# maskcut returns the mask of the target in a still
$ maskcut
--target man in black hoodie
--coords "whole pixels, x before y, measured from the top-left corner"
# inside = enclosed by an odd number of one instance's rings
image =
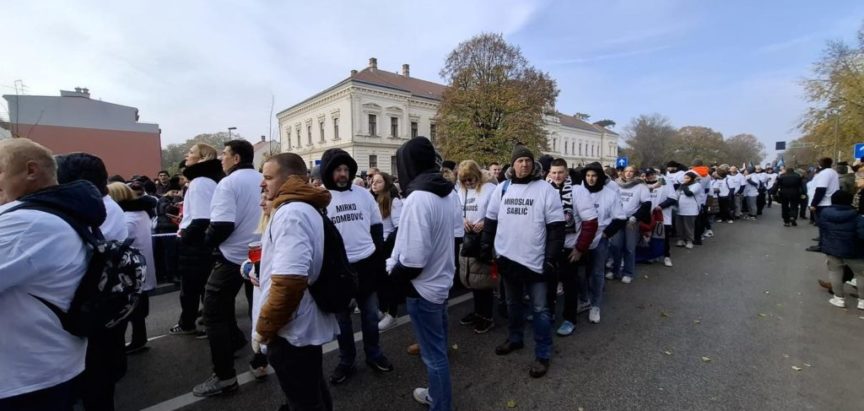
[[[394,367],[384,355],[379,346],[378,311],[378,302],[375,288],[376,280],[384,270],[384,263],[376,252],[383,244],[383,226],[381,214],[376,202],[369,191],[351,184],[357,173],[357,164],[346,151],[339,149],[328,149],[321,157],[321,176],[324,186],[330,191],[332,198],[327,208],[327,215],[339,231],[344,241],[348,261],[359,275],[359,288],[356,300],[361,313],[361,327],[367,365],[379,372],[390,372]],[[356,354],[352,323],[350,312],[337,313],[340,329],[339,339],[340,361],[330,378],[332,384],[344,383],[355,371],[354,363]]]
[[[455,257],[453,251],[454,228],[462,225],[462,217],[459,211],[459,201],[451,183],[440,174],[440,159],[430,141],[424,137],[415,137],[404,144],[397,152],[397,165],[399,178],[405,199],[402,210],[400,225],[391,257],[387,261],[387,268],[396,284],[401,284],[406,290],[406,304],[420,348],[420,353],[427,368],[430,387],[414,389],[413,395],[416,401],[430,406],[430,410],[451,410],[451,384],[448,357],[447,326],[447,298],[455,273]]]
[[[520,144],[515,147],[511,156],[511,167],[507,173],[510,181],[498,185],[488,204],[481,247],[489,255],[492,248],[498,256],[497,265],[504,281],[509,312],[509,339],[495,349],[497,355],[505,355],[524,347],[524,317],[521,297],[527,293],[530,297],[533,310],[533,324],[535,344],[535,360],[529,371],[529,375],[535,378],[542,377],[547,372],[552,349],[551,326],[551,314],[547,298],[547,280],[556,272],[560,254],[564,246],[565,230],[563,207],[558,192],[542,179],[542,166],[534,161],[534,155],[528,148]]]
[[[56,210],[88,227],[98,227],[105,221],[106,212],[99,190],[87,181],[78,181],[58,186],[56,171],[57,165],[48,149],[27,139],[21,138],[0,141],[0,245],[0,307],[0,328],[5,333],[0,353],[0,410],[34,409],[55,410],[73,410],[75,377],[84,371],[87,341],[64,330],[53,311],[37,298],[43,299],[67,310],[88,267],[88,249],[74,229],[59,217],[39,210],[13,208],[21,204],[36,204]]]

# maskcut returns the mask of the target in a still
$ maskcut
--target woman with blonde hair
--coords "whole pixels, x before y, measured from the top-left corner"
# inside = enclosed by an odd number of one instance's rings
[[[460,202],[465,233],[458,259],[460,280],[467,288],[472,290],[474,302],[474,311],[459,321],[461,325],[473,326],[475,333],[482,334],[487,332],[494,326],[493,317],[493,307],[494,299],[493,290],[497,285],[497,278],[493,278],[490,272],[490,264],[480,257],[480,234],[483,229],[487,205],[492,194],[495,189],[495,185],[485,181],[479,165],[474,160],[465,160],[459,164],[457,173],[458,179],[456,189]]]
[[[199,143],[192,146],[186,154],[184,175],[189,182],[183,204],[183,214],[179,227],[180,243],[178,247],[178,270],[181,274],[181,313],[177,324],[169,329],[169,334],[181,335],[186,334],[201,334],[196,327],[196,320],[199,310],[199,304],[204,293],[204,288],[213,262],[212,249],[205,244],[205,232],[209,225],[211,203],[217,184],[224,176],[221,161],[217,159],[218,153],[216,149],[206,144]]]
[[[152,203],[141,197],[137,196],[133,190],[125,183],[115,182],[108,185],[109,196],[119,205],[124,212],[124,216],[128,233],[128,239],[132,240],[132,246],[140,251],[147,265],[144,284],[142,284],[142,293],[137,305],[128,318],[132,328],[131,342],[126,345],[126,353],[130,354],[146,350],[147,336],[145,319],[149,314],[149,294],[156,286],[156,266],[154,256],[151,227],[152,223],[148,211],[152,212]]]

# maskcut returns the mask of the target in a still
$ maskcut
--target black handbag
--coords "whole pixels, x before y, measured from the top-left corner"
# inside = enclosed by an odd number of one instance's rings
[[[465,232],[462,243],[460,254],[463,257],[477,258],[481,255],[480,238],[480,234],[472,232]],[[467,217],[467,211],[466,207],[467,199],[467,189],[463,203],[463,219]]]

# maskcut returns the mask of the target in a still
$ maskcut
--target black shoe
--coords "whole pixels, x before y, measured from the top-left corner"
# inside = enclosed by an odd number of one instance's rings
[[[807,248],[806,247],[806,251],[815,252],[821,252],[821,247],[817,245],[815,245]]]
[[[538,357],[532,365],[529,370],[529,375],[533,378],[538,378],[543,377],[547,373],[549,366],[549,359],[539,359]]]
[[[791,223],[789,222],[785,222],[784,225],[784,227],[790,227],[791,225]]]
[[[368,359],[366,360],[366,364],[370,367],[377,371],[382,372],[390,372],[394,370],[394,368],[392,364],[384,355],[380,355],[377,359],[372,360]]]
[[[524,343],[513,343],[508,340],[502,344],[496,347],[495,350],[496,355],[502,355],[500,356],[506,355],[516,350],[524,348]]]
[[[792,220],[791,223],[792,226],[798,226],[797,222],[796,220]]]
[[[150,349],[150,347],[146,345],[146,341],[139,343],[133,342],[125,346],[125,354],[130,355],[140,353],[146,351]]]
[[[509,315],[507,307],[505,303],[499,303],[498,308],[498,313],[501,317],[505,319],[509,318]]]
[[[356,368],[352,365],[350,366],[339,364],[335,369],[331,375],[329,379],[330,383],[334,385],[342,384],[346,381],[356,372]]]
[[[494,320],[484,318],[480,316],[477,316],[477,320],[474,323],[474,332],[478,334],[483,334],[491,330],[494,326]]]
[[[464,326],[473,325],[477,320],[479,318],[476,313],[472,312],[464,317],[459,321],[459,324]]]

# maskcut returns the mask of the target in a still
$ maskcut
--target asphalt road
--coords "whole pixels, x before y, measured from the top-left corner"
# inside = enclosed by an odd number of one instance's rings
[[[853,298],[845,311],[827,304],[828,294],[816,285],[816,278],[825,278],[823,255],[804,251],[817,231],[807,224],[794,228],[783,228],[776,205],[759,221],[715,226],[716,236],[692,250],[673,249],[674,267],[637,265],[638,278],[631,284],[608,283],[601,324],[594,325],[581,318],[574,335],[566,338],[555,337],[552,364],[547,377],[535,380],[527,376],[534,346],[528,331],[527,348],[503,358],[494,355],[494,347],[506,338],[506,321],[498,317],[498,326],[486,335],[477,335],[457,321],[472,308],[467,295],[452,299],[449,314],[454,406],[462,410],[620,410],[624,409],[725,410],[753,409],[768,410],[864,410],[864,355],[864,311],[856,311]],[[276,410],[283,399],[274,374],[260,383],[243,374],[239,391],[218,398],[198,399],[191,396],[191,388],[211,374],[207,341],[185,336],[162,336],[175,321],[179,308],[177,292],[153,297],[148,325],[152,340],[149,351],[129,357],[129,372],[117,387],[117,405],[120,410],[154,409],[217,410]],[[357,373],[347,384],[330,388],[337,410],[423,410],[411,397],[412,389],[426,384],[425,369],[419,357],[406,355],[404,349],[413,339],[410,324],[405,323],[382,334],[381,345],[395,366],[393,373],[378,374],[363,365],[361,346]],[[244,296],[237,296],[237,316],[244,331],[249,329]],[[338,359],[331,343],[323,362],[328,375]],[[236,366],[239,373],[248,373],[248,354],[244,351]]]

